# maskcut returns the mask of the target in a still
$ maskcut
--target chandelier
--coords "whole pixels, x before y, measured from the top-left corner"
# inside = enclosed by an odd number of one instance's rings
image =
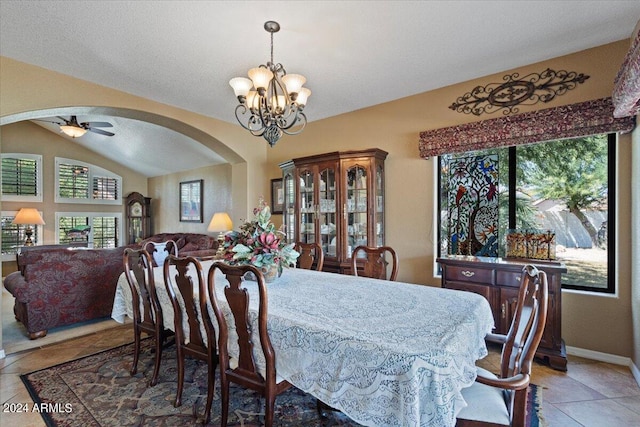
[[[280,31],[280,25],[273,21],[267,21],[264,25],[265,30],[271,34],[271,60],[265,65],[261,65],[248,71],[249,78],[237,77],[230,80],[230,84],[239,102],[235,110],[236,117],[241,126],[248,130],[255,136],[263,136],[270,146],[274,146],[283,134],[293,135],[301,133],[308,121],[303,111],[311,91],[303,86],[307,79],[300,74],[287,74],[282,64],[275,64],[273,60],[273,33]]]

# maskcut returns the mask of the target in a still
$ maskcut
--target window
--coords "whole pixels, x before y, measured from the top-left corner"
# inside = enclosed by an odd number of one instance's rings
[[[2,201],[42,202],[42,156],[19,153],[2,153]]]
[[[57,227],[56,234],[56,239],[58,244],[65,244],[77,242],[87,242],[89,247],[100,248],[111,248],[119,246],[120,238],[122,232],[121,227],[122,214],[118,213],[56,213],[56,220]]]
[[[1,245],[2,261],[15,261],[15,255],[20,247],[23,246],[26,239],[25,231],[27,226],[23,225],[11,224],[18,211],[2,211],[0,215],[1,229]],[[32,228],[33,232],[31,238],[35,245],[39,244],[40,238],[42,235],[42,226],[36,226]]]
[[[616,134],[604,134],[593,136],[463,153],[439,156],[439,241],[438,254],[448,254],[454,247],[447,237],[448,208],[447,204],[448,182],[446,166],[453,160],[466,157],[495,154],[499,155],[498,172],[498,255],[504,257],[506,252],[506,235],[508,229],[529,229],[554,230],[556,239],[556,257],[566,265],[568,272],[563,278],[563,288],[608,293],[615,292],[615,206],[614,200],[609,203],[609,195],[616,195]]]
[[[56,188],[55,201],[58,203],[80,203],[103,204],[121,204],[122,178],[117,175],[97,166],[73,160],[60,158],[56,158]]]

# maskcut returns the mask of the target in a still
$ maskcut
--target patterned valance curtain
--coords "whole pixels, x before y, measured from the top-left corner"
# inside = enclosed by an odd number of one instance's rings
[[[614,118],[612,98],[601,99],[492,119],[456,126],[420,132],[419,148],[422,159],[447,153],[462,152],[532,143],[567,138],[614,132],[626,133],[634,129],[635,117]]]
[[[614,88],[612,96],[614,107],[614,117],[621,117],[634,116],[640,112],[640,20],[634,31],[635,37],[632,37],[632,43],[614,83]]]

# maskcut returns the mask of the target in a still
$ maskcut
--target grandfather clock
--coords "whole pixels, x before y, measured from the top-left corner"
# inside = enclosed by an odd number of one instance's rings
[[[151,234],[151,210],[150,208],[151,198],[145,197],[141,194],[137,192],[131,192],[126,198],[126,213],[128,238],[127,242],[130,244],[136,243],[145,238],[149,237]]]

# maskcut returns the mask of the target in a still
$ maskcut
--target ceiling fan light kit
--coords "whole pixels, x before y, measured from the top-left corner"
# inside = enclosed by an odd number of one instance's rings
[[[254,136],[262,136],[273,147],[283,134],[293,135],[300,134],[306,125],[307,119],[303,111],[311,91],[303,86],[307,80],[304,76],[297,74],[287,74],[282,64],[275,64],[273,60],[273,33],[280,31],[280,25],[274,21],[267,21],[264,25],[265,30],[271,34],[271,60],[264,65],[248,70],[248,78],[242,77],[233,78],[229,82],[239,102],[234,111],[238,122]]]
[[[61,132],[62,132],[71,137],[74,138],[80,137],[84,135],[87,131],[87,130],[83,128],[70,125],[60,125]]]
[[[58,116],[58,119],[62,120],[62,122],[35,119],[33,120],[57,124],[60,128],[61,132],[73,138],[77,138],[83,136],[87,131],[106,136],[114,136],[114,133],[100,129],[100,127],[113,127],[112,123],[104,122],[86,122],[78,123],[77,116],[73,115],[68,120],[63,117]]]

